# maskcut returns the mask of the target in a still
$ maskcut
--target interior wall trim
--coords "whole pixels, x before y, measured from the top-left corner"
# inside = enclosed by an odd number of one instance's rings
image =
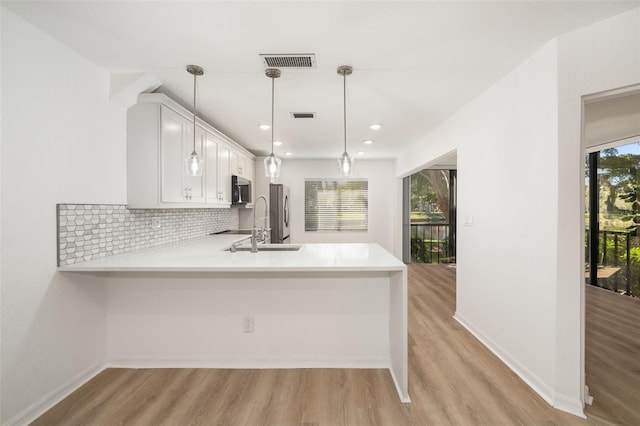
[[[530,387],[551,406],[557,409],[577,416],[586,419],[583,409],[583,404],[579,399],[571,398],[557,393],[532,373],[512,356],[475,327],[457,310],[453,318],[466,329],[515,373]]]
[[[96,363],[91,366],[67,382],[51,392],[8,421],[4,426],[26,426],[28,425],[65,398],[102,372],[106,368],[106,363]]]
[[[242,359],[233,358],[225,359],[209,358],[197,359],[141,357],[139,358],[115,358],[107,360],[105,368],[133,368],[137,369],[152,368],[196,368],[219,369],[302,369],[311,368],[370,369],[391,369],[390,360],[374,359],[295,359],[284,359],[252,358]]]

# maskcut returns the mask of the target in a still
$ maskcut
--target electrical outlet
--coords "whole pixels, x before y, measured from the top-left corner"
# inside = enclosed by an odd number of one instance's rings
[[[151,228],[153,229],[157,229],[161,228],[160,219],[161,218],[156,217],[152,217]]]
[[[245,316],[247,317],[243,317],[242,328],[243,326],[243,332],[246,333],[253,333],[254,331],[254,318],[251,316]]]

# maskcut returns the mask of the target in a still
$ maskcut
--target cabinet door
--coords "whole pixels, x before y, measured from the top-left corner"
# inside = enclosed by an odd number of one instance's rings
[[[193,122],[187,126],[187,137],[183,145],[183,154],[181,160],[181,168],[183,176],[183,189],[188,202],[201,203],[205,202],[205,189],[206,167],[206,157],[205,146],[206,132],[201,128],[196,126],[196,141],[195,148],[197,153],[203,161],[203,172],[201,176],[191,176],[187,174],[186,169],[185,159],[189,157],[193,150]]]
[[[206,195],[206,203],[217,203],[221,202],[221,195],[218,189],[218,142],[216,138],[209,133],[206,133],[205,138],[206,151],[205,166],[205,171],[206,175],[205,179]]]
[[[220,201],[227,204],[231,204],[231,172],[230,168],[231,158],[231,152],[228,146],[218,142],[218,165],[217,176],[218,192],[220,195]]]
[[[244,156],[242,154],[238,154],[238,175],[244,177],[244,178],[248,178],[247,169],[247,165],[248,159]]]
[[[247,179],[253,182],[255,182],[255,161],[248,158],[245,158],[244,167],[244,174]]]
[[[236,151],[232,150],[230,154],[230,174],[240,176],[245,178],[249,178],[249,168],[251,160],[242,154]]]
[[[251,189],[251,199],[255,204],[256,198],[256,194],[255,165],[255,161],[248,158],[246,158],[245,163],[245,172],[246,178],[252,182]]]
[[[239,157],[238,153],[234,151],[230,151],[229,156],[230,161],[229,164],[230,174],[233,175],[240,175],[238,165],[239,167]]]
[[[204,202],[204,176],[194,177],[186,175],[185,159],[193,151],[193,125],[186,118],[167,107],[162,106],[161,111],[161,202]],[[200,156],[204,154],[203,132],[198,132],[196,136],[196,150]]]
[[[188,121],[182,116],[162,105],[161,110],[161,202],[185,202],[185,198],[182,175],[184,174],[183,167],[183,146],[187,136]]]

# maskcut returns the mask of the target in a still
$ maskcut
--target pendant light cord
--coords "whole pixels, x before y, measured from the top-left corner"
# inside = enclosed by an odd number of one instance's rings
[[[343,114],[344,120],[344,150],[345,154],[347,152],[346,148],[347,136],[347,130],[346,109],[346,74],[343,74],[343,106],[344,116]]]
[[[271,155],[273,155],[274,147],[274,95],[275,91],[274,90],[275,82],[275,78],[271,76],[272,84],[272,104],[271,125]]]
[[[196,152],[196,148],[195,150],[196,144],[196,84],[197,74],[198,73],[194,72],[194,90],[193,88],[194,93],[193,97],[194,101],[193,116],[194,116],[193,121],[193,152]]]

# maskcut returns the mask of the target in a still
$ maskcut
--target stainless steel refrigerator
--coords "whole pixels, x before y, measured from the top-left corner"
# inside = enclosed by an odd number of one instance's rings
[[[271,243],[290,243],[290,211],[289,188],[281,184],[270,184],[269,193],[270,216],[271,238]]]

